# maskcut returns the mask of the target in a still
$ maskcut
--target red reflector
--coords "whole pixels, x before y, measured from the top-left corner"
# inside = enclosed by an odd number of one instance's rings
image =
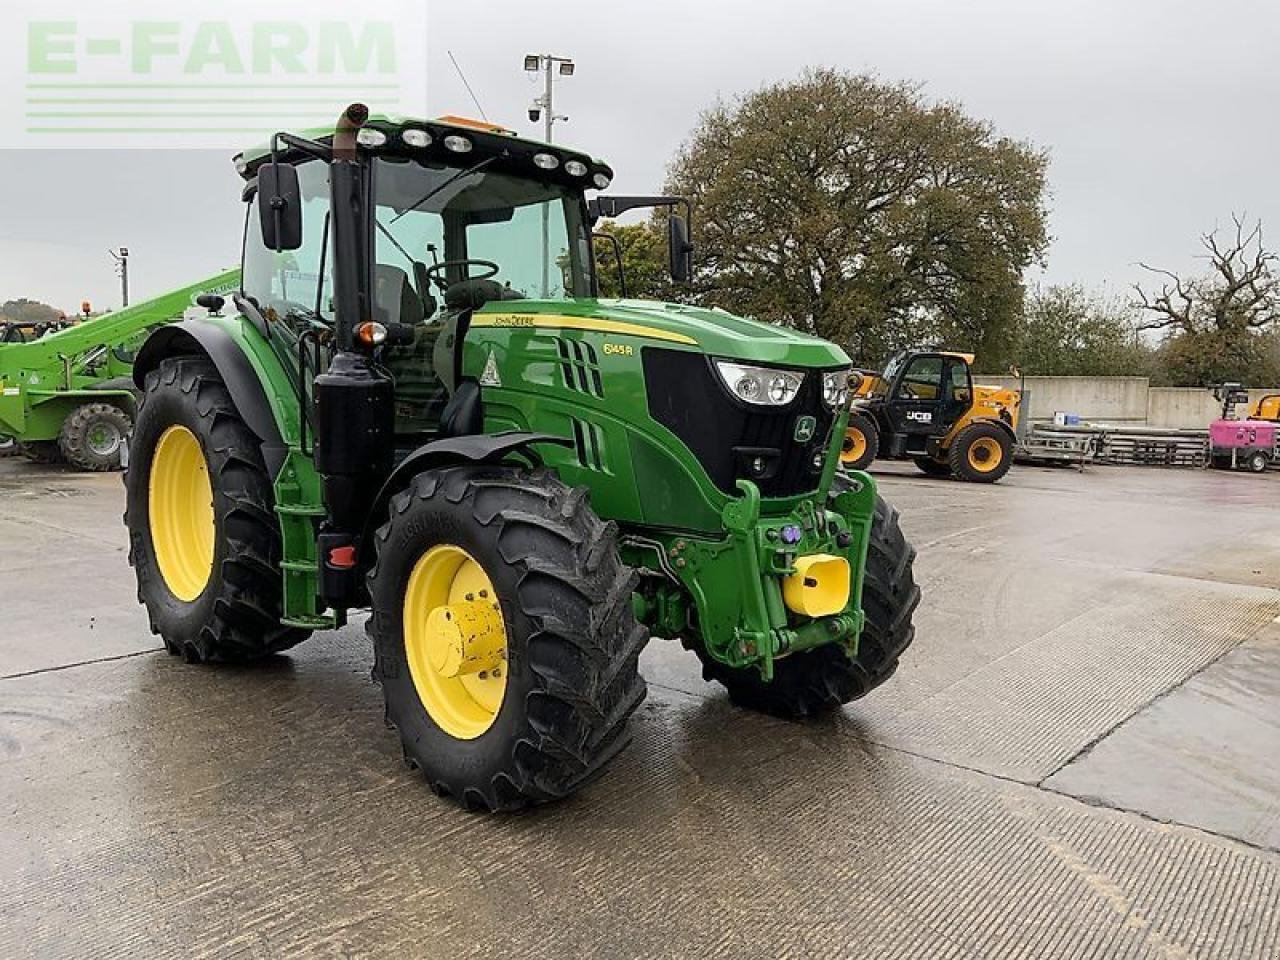
[[[349,569],[356,566],[356,549],[353,545],[331,548],[329,555],[329,562],[331,566],[343,569]]]

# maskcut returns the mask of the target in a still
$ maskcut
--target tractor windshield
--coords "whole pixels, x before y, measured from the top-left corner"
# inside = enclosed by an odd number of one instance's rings
[[[379,274],[401,270],[414,288],[420,288],[428,269],[435,292],[448,301],[448,288],[488,277],[501,288],[503,299],[534,298],[550,300],[591,296],[591,262],[581,194],[560,186],[490,171],[482,161],[469,169],[382,158],[376,162],[374,188],[376,202],[375,247]],[[416,289],[424,298],[432,291]]]

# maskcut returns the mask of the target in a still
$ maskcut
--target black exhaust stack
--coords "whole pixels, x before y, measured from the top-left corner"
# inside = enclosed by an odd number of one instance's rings
[[[394,455],[393,382],[372,363],[372,348],[360,345],[355,333],[360,324],[372,319],[371,266],[368,224],[371,201],[368,165],[357,150],[356,135],[368,117],[368,107],[354,103],[342,113],[335,130],[330,170],[333,249],[333,278],[336,349],[328,370],[314,379],[316,425],[315,464],[323,479],[327,517],[319,535],[320,587],[324,604],[339,610],[362,603],[365,559],[356,554],[367,510],[390,472]]]

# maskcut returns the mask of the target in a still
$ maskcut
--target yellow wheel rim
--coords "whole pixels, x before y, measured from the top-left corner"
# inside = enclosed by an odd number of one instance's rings
[[[862,431],[856,427],[848,427],[846,432],[840,456],[841,462],[846,464],[857,462],[863,455],[867,448],[867,440]]]
[[[480,564],[465,550],[452,544],[436,545],[420,557],[410,575],[404,596],[403,617],[406,656],[417,695],[431,718],[445,733],[460,740],[476,739],[493,726],[505,696],[508,668],[506,630],[494,585]]]
[[[165,430],[156,446],[151,465],[148,500],[151,537],[158,566],[168,589],[182,602],[191,602],[203,593],[212,575],[216,530],[212,491],[207,464],[198,440],[187,427],[175,425]]]
[[[974,470],[983,473],[990,473],[999,467],[1003,458],[1003,452],[999,443],[994,438],[980,438],[970,445],[967,455],[969,464]]]

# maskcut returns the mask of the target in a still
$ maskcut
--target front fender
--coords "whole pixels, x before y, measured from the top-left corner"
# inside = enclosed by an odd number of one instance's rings
[[[430,442],[416,449],[395,467],[380,489],[367,515],[358,553],[360,557],[371,556],[373,536],[387,514],[391,497],[407,486],[414,476],[426,470],[459,463],[483,464],[500,462],[512,454],[520,453],[536,463],[541,462],[532,446],[542,443],[573,446],[572,440],[554,435],[516,431],[487,435],[482,434],[446,438]]]

